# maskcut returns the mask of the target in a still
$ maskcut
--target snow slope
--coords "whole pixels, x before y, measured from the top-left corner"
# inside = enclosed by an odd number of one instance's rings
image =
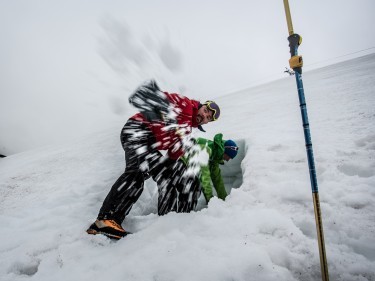
[[[140,281],[199,280],[320,280],[320,267],[312,200],[297,93],[294,76],[221,97],[216,100],[223,107],[220,121],[205,126],[207,132],[204,136],[211,137],[218,132],[224,132],[224,138],[243,139],[242,186],[233,190],[225,202],[217,199],[212,200],[207,208],[188,214],[171,213],[160,218],[156,214],[156,185],[147,180],[144,192],[126,220],[123,226],[135,234],[115,243],[102,236],[89,236],[84,231],[95,218],[103,200],[112,184],[124,169],[124,156],[119,140],[120,127],[113,127],[99,134],[94,134],[66,145],[49,147],[18,154],[0,160],[0,280],[135,280]],[[375,89],[375,54],[363,57],[303,74],[317,172],[329,269],[331,280],[375,280]]]

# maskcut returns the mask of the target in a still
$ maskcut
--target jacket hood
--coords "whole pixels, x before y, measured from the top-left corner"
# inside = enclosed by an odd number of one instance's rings
[[[210,154],[209,161],[213,161],[222,164],[224,163],[223,157],[224,153],[224,145],[223,134],[220,133],[215,135],[213,140],[209,140],[202,138],[198,138],[197,140],[198,144],[203,145],[208,147],[210,152],[208,153]]]

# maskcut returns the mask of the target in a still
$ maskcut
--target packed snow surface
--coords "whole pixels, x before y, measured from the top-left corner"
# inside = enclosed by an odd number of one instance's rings
[[[308,168],[295,79],[291,76],[274,82],[221,97],[216,100],[223,110],[220,120],[205,126],[206,134],[195,132],[196,136],[212,137],[221,131],[226,139],[243,140],[243,158],[235,172],[242,171],[242,177],[225,201],[214,198],[207,207],[201,204],[198,211],[187,214],[171,213],[162,217],[157,216],[156,202],[157,194],[155,182],[148,180],[142,195],[123,224],[124,228],[134,233],[115,243],[103,236],[86,235],[85,231],[95,218],[103,200],[111,186],[124,169],[124,156],[119,139],[120,127],[109,126],[107,130],[62,146],[51,146],[14,155],[0,160],[0,281],[33,280],[87,280],[182,281],[317,280],[321,279],[317,237]],[[329,271],[331,280],[375,280],[375,54],[363,57],[302,74],[303,78],[316,165]]]

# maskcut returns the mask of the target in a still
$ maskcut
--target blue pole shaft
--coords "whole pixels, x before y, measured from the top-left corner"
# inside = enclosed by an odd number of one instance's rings
[[[299,72],[295,72],[296,81],[297,85],[299,100],[300,104],[300,108],[302,120],[304,132],[305,142],[308,162],[311,185],[312,193],[318,193],[318,186],[315,166],[311,136],[309,123],[305,98],[303,84],[302,80],[302,76]]]

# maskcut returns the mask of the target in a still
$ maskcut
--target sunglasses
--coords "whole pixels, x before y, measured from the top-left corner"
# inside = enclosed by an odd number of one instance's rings
[[[225,146],[225,150],[227,148],[231,150],[237,151],[240,149],[236,146]]]
[[[206,105],[208,109],[212,111],[213,113],[212,118],[214,119],[211,121],[215,121],[219,118],[220,114],[220,109],[218,105],[213,101],[207,101],[203,104]]]

